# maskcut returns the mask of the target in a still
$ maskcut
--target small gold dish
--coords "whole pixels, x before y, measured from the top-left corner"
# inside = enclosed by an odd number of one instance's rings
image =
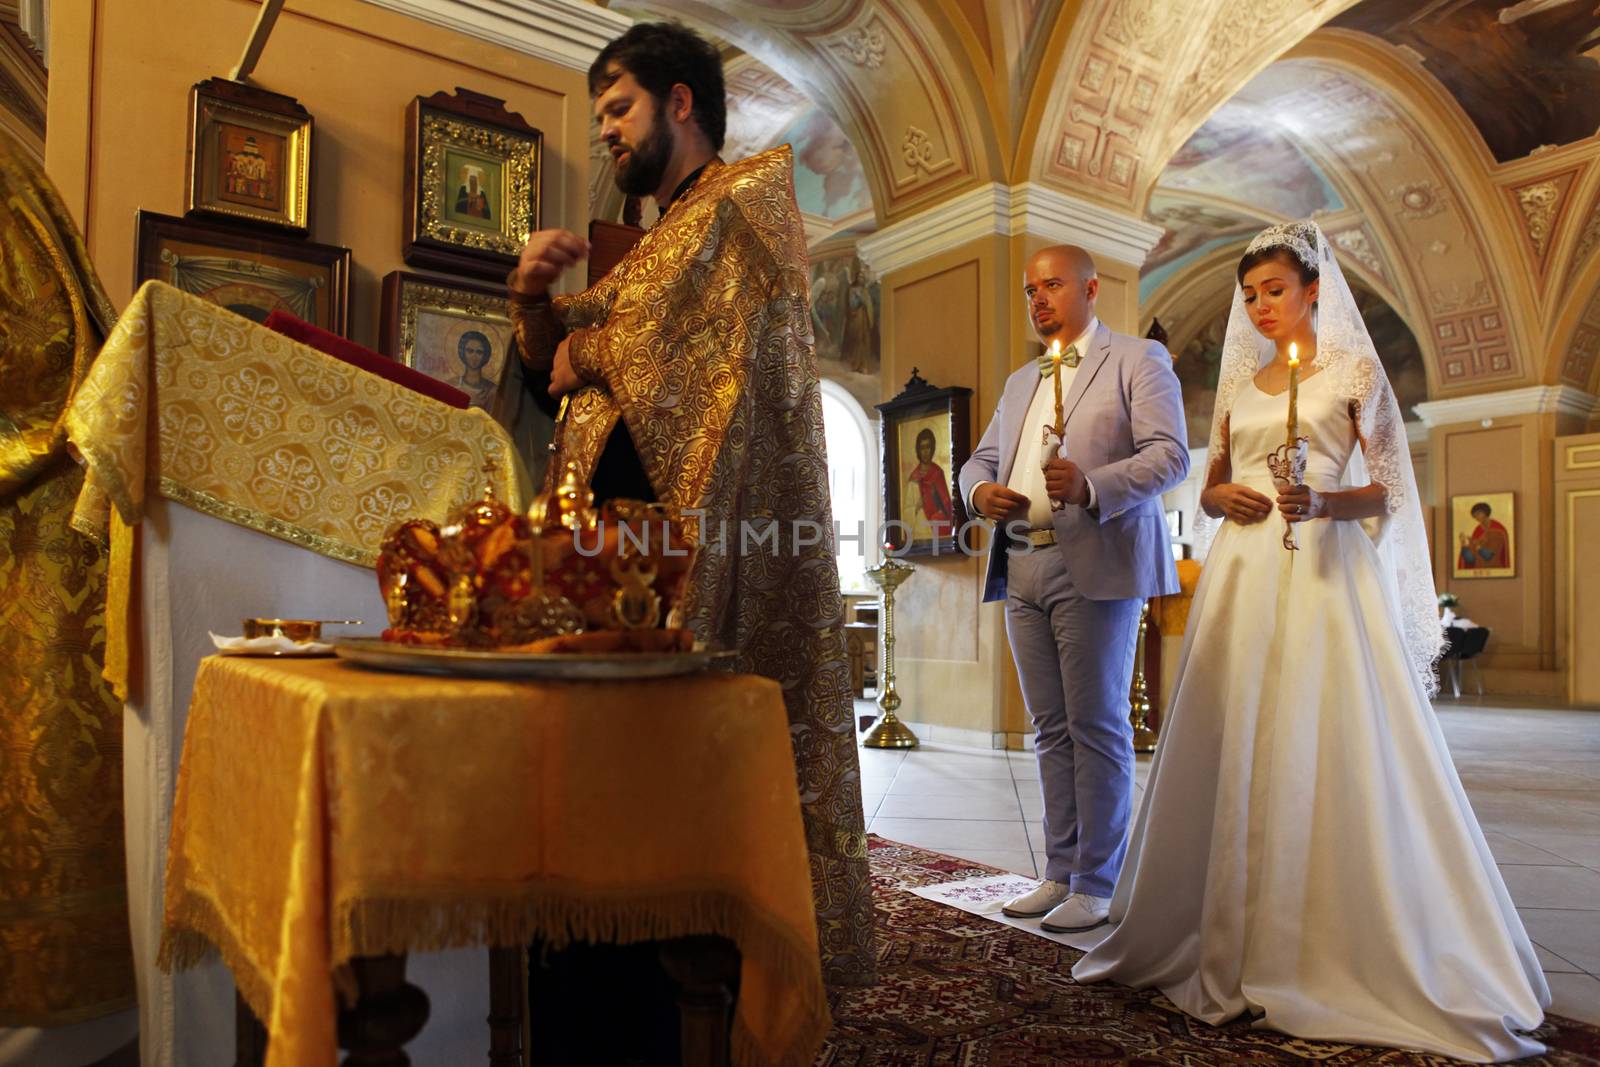
[[[323,625],[362,625],[361,620],[309,620],[262,618],[246,618],[242,620],[243,637],[247,639],[281,637],[297,643],[320,642]]]

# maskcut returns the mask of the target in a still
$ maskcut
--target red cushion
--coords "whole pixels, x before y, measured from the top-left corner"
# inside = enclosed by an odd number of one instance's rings
[[[470,396],[465,392],[280,310],[273,310],[264,322],[266,326],[292,339],[352,365],[453,407],[464,409],[469,406]]]

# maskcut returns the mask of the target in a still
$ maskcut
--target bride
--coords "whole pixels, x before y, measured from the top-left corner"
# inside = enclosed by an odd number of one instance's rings
[[[1258,1025],[1304,1038],[1413,1048],[1474,1061],[1513,1059],[1544,1051],[1525,1031],[1540,1025],[1550,991],[1460,783],[1429,702],[1441,636],[1422,517],[1399,408],[1330,246],[1315,223],[1301,222],[1270,228],[1253,239],[1242,261],[1222,359],[1202,510],[1220,524],[1196,593],[1168,715],[1110,914],[1117,927],[1073,968],[1075,979],[1159,987],[1182,1011],[1214,1025],[1248,1012]],[[1280,491],[1267,471],[1267,455],[1286,440],[1289,343],[1300,352],[1299,432],[1310,439],[1305,485]],[[1283,544],[1286,522],[1299,550]]]

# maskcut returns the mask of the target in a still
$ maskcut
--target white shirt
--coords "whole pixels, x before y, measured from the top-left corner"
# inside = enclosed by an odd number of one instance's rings
[[[1043,470],[1043,428],[1055,424],[1054,407],[1055,387],[1051,380],[1040,374],[1025,418],[1012,467],[1006,478],[1007,487],[1028,497],[1030,503],[1026,520],[1032,529],[1047,529],[1053,526]],[[1087,355],[1090,343],[1099,327],[1098,319],[1092,316],[1085,330],[1072,342],[1081,358]],[[1060,375],[1063,402],[1069,394],[1078,369],[1062,363],[1056,372]],[[1086,479],[1089,497],[1087,507],[1093,509],[1096,501],[1094,486]]]

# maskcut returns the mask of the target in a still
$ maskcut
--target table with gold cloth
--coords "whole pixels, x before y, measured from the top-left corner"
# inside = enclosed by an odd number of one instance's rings
[[[317,351],[170,286],[152,282],[140,288],[117,321],[64,417],[68,438],[87,468],[73,524],[111,546],[106,618],[107,672],[123,701],[123,783],[129,911],[138,991],[141,1059],[145,1067],[207,1067],[233,1059],[234,991],[228,972],[216,963],[173,976],[155,966],[161,926],[162,880],[185,716],[198,663],[213,650],[207,631],[236,635],[245,615],[364,620],[375,631],[385,616],[371,564],[386,524],[406,514],[442,521],[451,509],[482,491],[486,460],[497,461],[494,483],[507,503],[520,506],[514,450],[500,425],[481,411],[454,409]],[[487,980],[477,952],[421,956],[410,968],[435,998],[426,1062],[457,1062],[459,1049],[476,1048]]]
[[[212,657],[202,663],[189,716],[168,857],[162,963],[182,966],[215,945],[269,1033],[268,1067],[335,1063],[334,967],[355,957],[484,944],[517,945],[537,936],[557,947],[573,939],[623,943],[712,933],[732,940],[743,954],[732,1053],[744,1066],[809,1064],[828,1026],[806,852],[781,689],[768,679],[717,672],[642,682],[474,681],[371,672],[336,660],[283,661]]]

